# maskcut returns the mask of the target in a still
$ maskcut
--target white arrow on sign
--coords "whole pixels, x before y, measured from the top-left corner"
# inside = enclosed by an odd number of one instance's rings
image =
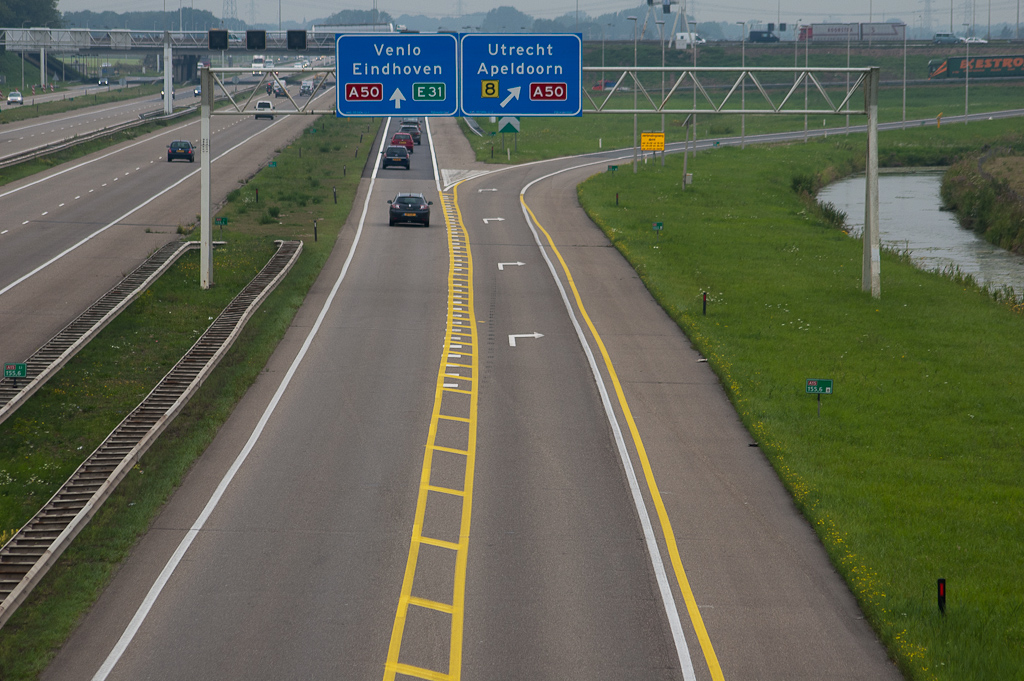
[[[537,333],[539,332],[535,332],[531,334],[511,334],[508,336],[509,340],[509,345],[512,347],[516,347],[516,338],[533,338],[537,339],[543,337],[543,334]]]
[[[504,221],[504,218],[498,217],[496,218],[485,218],[481,220],[485,223],[483,224],[489,224],[489,222],[494,221]]]
[[[504,263],[498,263],[497,267],[502,272],[505,266],[523,266],[526,264],[522,262],[506,262]]]
[[[508,89],[509,95],[500,103],[500,107],[503,108],[513,99],[519,100],[521,88],[520,86],[516,86]]]
[[[389,99],[395,102],[395,108],[400,110],[401,106],[401,102],[407,100],[402,94],[399,88],[396,88],[394,92]]]

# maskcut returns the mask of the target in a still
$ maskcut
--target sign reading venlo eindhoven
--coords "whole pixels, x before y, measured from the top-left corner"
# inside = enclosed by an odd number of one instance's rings
[[[336,116],[452,116],[458,114],[457,89],[457,38],[450,34],[337,34],[336,39],[336,61],[338,78]]]
[[[493,34],[471,33],[461,35],[461,107],[463,115],[524,116],[578,116],[582,113],[581,90],[581,56],[582,42],[580,34]]]

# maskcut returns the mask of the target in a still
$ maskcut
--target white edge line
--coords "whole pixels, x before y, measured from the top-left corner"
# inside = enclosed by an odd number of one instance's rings
[[[647,508],[616,416],[604,381],[594,355],[561,281],[525,205],[521,205],[524,216],[559,291],[583,349],[586,355],[604,406],[606,417],[611,427],[636,510],[639,517],[649,555],[672,634],[685,681],[696,681],[696,678],[679,614]],[[590,163],[558,171],[534,180],[521,189],[520,195],[525,196],[526,191],[534,184],[566,171],[595,164]]]
[[[291,364],[282,381],[246,443],[221,481],[199,516],[186,534],[152,586],[115,646],[94,676],[91,681],[104,681],[125,652],[148,615],[160,594],[195,538],[202,529],[240,468],[260,437],[319,330],[346,276],[361,237],[373,190],[379,164],[375,162],[362,212],[353,242],[340,274],[298,353]],[[378,156],[382,150],[387,135],[382,135]],[[385,125],[389,125],[390,117]]]

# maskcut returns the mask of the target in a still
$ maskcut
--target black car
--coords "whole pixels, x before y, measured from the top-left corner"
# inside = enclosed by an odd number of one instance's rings
[[[410,167],[410,158],[407,149],[403,146],[388,146],[382,154],[382,170],[392,166],[403,166],[408,170]]]
[[[421,144],[421,134],[419,126],[415,124],[403,124],[398,132],[409,133],[412,137],[414,144],[419,145]]]
[[[421,223],[429,228],[430,218],[430,206],[432,202],[426,200],[422,194],[414,193],[398,193],[394,200],[389,200],[389,225],[393,226],[398,223]]]
[[[167,157],[168,163],[175,159],[183,159],[194,163],[195,148],[190,141],[174,141],[168,146]]]
[[[275,98],[283,97],[287,96],[285,90],[280,84],[274,84],[273,89],[273,94]]]

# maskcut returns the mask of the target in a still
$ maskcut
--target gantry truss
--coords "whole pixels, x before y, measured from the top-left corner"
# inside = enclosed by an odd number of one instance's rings
[[[674,67],[582,67],[583,74],[601,74],[602,95],[595,99],[584,85],[581,90],[592,107],[581,111],[586,114],[662,114],[867,115],[865,218],[863,236],[862,289],[880,298],[880,253],[878,187],[878,108],[879,68],[737,67]],[[337,109],[321,110],[312,108],[311,103],[331,79],[337,85],[337,75],[334,67],[280,68],[256,74],[262,76],[256,89],[241,103],[230,94],[222,75],[252,72],[244,67],[201,68],[201,287],[208,288],[212,283],[212,236],[210,190],[210,115],[254,115],[255,109],[250,107],[267,81],[284,86],[281,75],[309,75],[315,82],[312,95],[301,105],[284,89],[295,110],[273,110],[274,115],[334,115]],[[216,85],[228,96],[230,106],[215,111],[213,105]],[[664,87],[653,88],[653,75],[671,76]],[[791,74],[792,82],[768,82],[772,74]],[[604,89],[606,73],[619,74],[611,89]],[[750,108],[746,103],[747,83],[753,88],[755,105]],[[633,106],[622,106],[627,91],[633,94]],[[858,89],[863,92],[863,106],[854,106]],[[803,107],[799,99],[800,90],[804,93]],[[811,107],[812,87],[815,105]],[[640,107],[642,93],[644,108]],[[720,99],[714,95],[723,92]]]
[[[864,86],[871,72],[870,68],[774,67],[708,67],[675,66],[671,67],[583,67],[582,71],[604,82],[612,82],[604,77],[610,73],[615,80],[611,88],[589,89],[584,81],[583,89],[584,113],[759,114],[867,114],[867,96],[861,99],[855,96]],[[636,94],[637,106],[631,107],[622,105],[626,94]],[[660,83],[653,83],[653,76],[666,76],[663,89]],[[745,100],[748,92],[754,99],[753,105]],[[809,106],[812,96],[815,106]]]

